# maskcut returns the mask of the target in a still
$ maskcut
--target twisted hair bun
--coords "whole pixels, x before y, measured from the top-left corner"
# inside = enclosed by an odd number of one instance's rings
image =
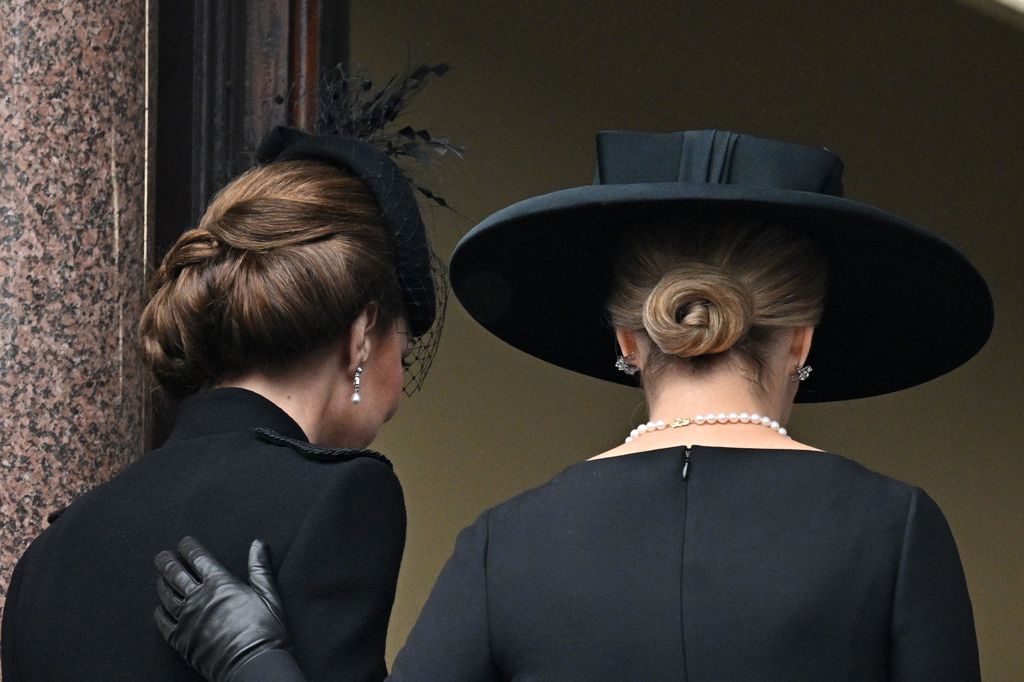
[[[675,361],[683,361],[695,372],[711,366],[720,353],[745,360],[756,381],[764,385],[764,373],[773,352],[772,341],[778,329],[816,325],[822,316],[827,275],[826,263],[816,244],[793,230],[740,216],[686,214],[662,216],[626,229],[617,251],[614,278],[606,309],[613,327],[635,331],[644,357],[643,380],[649,380]]]
[[[206,264],[212,260],[223,256],[223,250],[219,241],[212,236],[207,229],[201,227],[190,229],[183,233],[169,250],[149,284],[152,293],[156,292],[161,287],[175,280],[187,267]]]
[[[288,161],[255,168],[232,181],[213,199],[198,227],[183,233],[164,258],[151,282],[151,298],[140,319],[139,336],[143,357],[160,384],[173,395],[183,396],[253,369],[271,371],[284,368],[339,337],[364,308],[372,304],[383,326],[401,315],[401,297],[390,244],[376,200],[362,182],[329,165],[313,161]]]
[[[651,291],[643,306],[642,318],[643,326],[654,344],[665,354],[687,358],[723,352],[731,348],[746,336],[751,326],[755,301],[751,290],[743,283],[714,266],[702,263],[692,263],[666,273]]]

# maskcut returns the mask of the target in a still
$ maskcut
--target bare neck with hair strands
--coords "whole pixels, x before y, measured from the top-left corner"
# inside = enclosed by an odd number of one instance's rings
[[[288,367],[276,372],[254,370],[225,379],[217,388],[234,387],[250,390],[273,402],[297,423],[311,443],[341,448],[365,448],[374,440],[381,425],[390,418],[396,405],[377,410],[372,406],[356,406],[351,400],[352,380],[356,367],[364,365],[380,352],[380,341],[388,335],[397,333],[395,329],[385,330],[378,329],[372,311],[363,311],[347,331],[336,340]]]
[[[276,372],[251,371],[223,382],[217,388],[233,387],[246,389],[258,394],[275,404],[295,421],[311,443],[328,444],[340,447],[365,447],[365,443],[357,442],[356,437],[338,439],[337,435],[329,435],[330,430],[329,407],[334,404],[344,404],[344,392],[350,390],[350,380],[341,370],[341,363],[337,361],[338,350],[332,345],[284,370]]]
[[[755,413],[768,416],[784,425],[788,421],[798,386],[791,377],[797,367],[803,365],[809,351],[813,332],[812,327],[797,327],[780,330],[765,370],[763,386],[754,381],[745,361],[732,351],[722,352],[697,373],[683,361],[659,368],[656,376],[644,377],[644,344],[631,330],[617,329],[617,338],[624,355],[633,357],[632,363],[640,368],[650,420],[670,423],[678,418],[690,419],[697,415],[739,412]],[[668,447],[698,445],[756,449],[819,450],[790,437],[746,423],[690,424],[683,427],[649,431],[642,436],[591,458],[596,459],[626,455]]]

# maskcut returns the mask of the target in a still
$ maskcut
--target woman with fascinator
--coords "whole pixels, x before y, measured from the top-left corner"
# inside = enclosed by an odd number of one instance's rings
[[[979,664],[970,600],[954,540],[942,513],[926,493],[793,437],[785,428],[794,402],[825,402],[878,395],[922,383],[964,363],[986,342],[994,315],[987,285],[961,253],[935,235],[876,208],[841,197],[842,161],[828,150],[721,131],[692,131],[668,134],[615,132],[598,135],[598,183],[525,200],[488,217],[461,241],[451,263],[453,287],[468,311],[488,330],[521,350],[578,373],[642,387],[650,415],[615,447],[584,459],[546,484],[485,512],[462,533],[388,679],[402,680],[978,680]],[[291,647],[308,647],[266,576],[270,568],[257,557],[250,569],[253,590],[203,550],[162,567],[162,632],[173,646],[213,680],[271,679],[266,670]],[[241,550],[211,543],[219,557]]]
[[[262,658],[271,678],[297,664],[309,679],[337,679],[337,670],[347,670],[346,680],[379,680],[385,676],[385,638],[405,537],[403,492],[387,458],[366,448],[398,407],[403,387],[415,388],[423,373],[404,378],[405,369],[426,371],[441,315],[444,289],[435,285],[435,264],[411,186],[388,155],[365,141],[335,134],[311,135],[283,127],[272,132],[257,150],[259,165],[229,183],[214,198],[199,223],[176,241],[157,270],[138,332],[145,360],[164,389],[183,399],[171,437],[113,479],[75,501],[33,542],[17,565],[7,597],[2,636],[4,680],[202,680],[153,629],[153,554],[194,532],[236,559],[225,566],[242,573],[251,537],[267,538],[275,554],[255,547],[247,563],[276,576],[275,597],[286,610],[297,644],[288,656]],[[187,561],[202,561],[188,541],[179,547]]]

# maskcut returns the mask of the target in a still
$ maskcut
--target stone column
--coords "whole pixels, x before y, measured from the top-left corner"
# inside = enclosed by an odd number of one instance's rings
[[[0,420],[0,604],[14,564],[26,546],[46,525],[46,516],[124,467],[144,450],[145,380],[134,337],[142,302],[147,243],[147,4],[151,0],[3,0],[0,4]]]

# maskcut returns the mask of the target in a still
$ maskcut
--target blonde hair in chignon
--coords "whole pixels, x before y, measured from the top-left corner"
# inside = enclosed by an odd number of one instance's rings
[[[711,358],[732,351],[744,356],[751,364],[756,381],[763,386],[763,370],[769,358],[771,337],[776,329],[818,324],[822,315],[826,281],[825,259],[811,240],[783,227],[731,218],[673,216],[629,228],[619,248],[611,296],[606,306],[613,326],[632,330],[650,341],[645,351],[645,380],[655,376],[668,362],[687,361],[696,371]]]
[[[162,386],[178,397],[217,383],[221,379],[256,368],[272,371],[285,367],[338,338],[368,305],[376,305],[379,323],[386,326],[401,314],[401,299],[391,249],[376,200],[362,182],[329,165],[314,161],[289,161],[258,167],[233,180],[217,194],[196,228],[186,231],[167,253],[151,281],[151,298],[138,325],[143,357]]]
[[[666,273],[651,290],[643,304],[642,323],[648,335],[662,353],[682,357],[692,357],[723,352],[737,343],[749,330],[753,314],[754,300],[752,292],[741,282],[709,264],[695,262]]]

